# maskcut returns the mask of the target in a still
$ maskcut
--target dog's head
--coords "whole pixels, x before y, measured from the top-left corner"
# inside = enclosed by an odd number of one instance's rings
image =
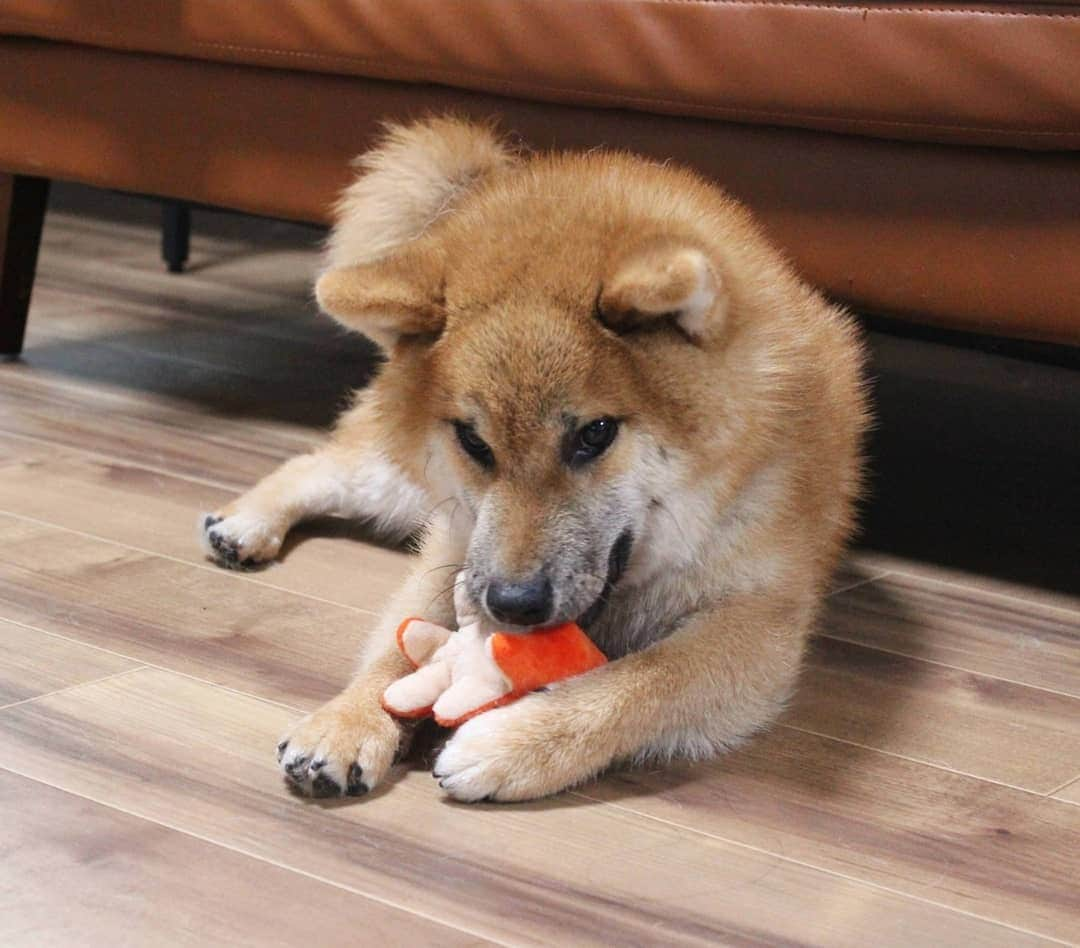
[[[654,193],[632,177],[642,171],[625,159],[578,159],[510,173],[482,189],[420,235],[377,261],[331,269],[320,278],[316,293],[324,311],[382,343],[389,355],[378,396],[389,426],[409,429],[409,438],[387,432],[388,442],[409,446],[403,464],[425,479],[434,499],[453,498],[467,511],[471,532],[466,563],[468,592],[500,624],[527,627],[593,618],[620,579],[632,582],[693,552],[699,512],[686,503],[719,418],[705,418],[696,391],[704,384],[707,352],[721,343],[730,301],[718,256],[691,226],[653,208]]]

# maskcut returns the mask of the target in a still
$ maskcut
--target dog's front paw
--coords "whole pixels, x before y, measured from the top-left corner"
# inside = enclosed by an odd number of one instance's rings
[[[225,568],[249,568],[274,558],[280,550],[284,532],[278,525],[249,514],[239,512],[228,515],[220,514],[200,514],[200,541],[206,555]]]
[[[530,800],[556,793],[591,777],[606,761],[594,759],[585,734],[575,731],[570,721],[560,716],[549,695],[535,694],[509,706],[488,711],[465,723],[447,744],[436,760],[433,774],[451,797],[468,802],[487,800],[505,802]]]
[[[402,728],[381,709],[358,708],[336,700],[298,722],[285,736],[277,748],[278,760],[285,778],[293,788],[307,795],[318,797],[360,796],[366,793],[385,777],[399,751],[403,736]]]

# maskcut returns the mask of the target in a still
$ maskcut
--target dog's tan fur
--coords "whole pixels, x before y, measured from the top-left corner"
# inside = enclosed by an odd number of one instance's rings
[[[362,175],[344,197],[317,295],[324,310],[383,345],[389,360],[321,451],[289,462],[204,525],[207,549],[221,560],[258,561],[274,557],[287,530],[302,517],[329,513],[376,518],[391,532],[426,531],[419,563],[366,649],[356,678],[338,698],[297,725],[280,746],[281,765],[298,786],[314,793],[358,792],[382,780],[409,732],[382,712],[378,698],[388,683],[409,669],[394,648],[393,629],[406,615],[451,623],[450,580],[460,563],[468,568],[468,592],[480,602],[491,579],[551,575],[559,619],[575,618],[600,596],[608,600],[588,631],[613,660],[608,666],[478,717],[453,734],[434,767],[445,789],[459,799],[521,800],[550,794],[588,778],[616,760],[710,755],[739,743],[774,717],[789,695],[831,571],[851,530],[866,415],[859,345],[848,318],[802,282],[737,203],[691,173],[616,153],[516,157],[487,128],[440,118],[391,130],[385,142],[361,161]],[[621,419],[618,435],[607,452],[581,467],[565,463],[566,432],[599,416]],[[495,467],[488,471],[461,450],[450,421],[468,420],[491,448]],[[623,530],[634,538],[627,571],[615,588],[604,589],[609,552]]]

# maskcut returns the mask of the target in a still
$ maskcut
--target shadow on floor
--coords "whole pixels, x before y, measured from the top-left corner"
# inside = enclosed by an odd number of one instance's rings
[[[878,423],[870,444],[871,490],[864,512],[861,544],[872,549],[1017,582],[1075,593],[1080,592],[1080,371],[927,342],[875,334],[871,338],[874,392]]]

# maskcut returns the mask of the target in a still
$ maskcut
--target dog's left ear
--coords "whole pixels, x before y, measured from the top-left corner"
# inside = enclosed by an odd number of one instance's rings
[[[727,293],[714,266],[703,251],[689,243],[672,239],[660,241],[633,251],[617,260],[602,285],[597,304],[599,318],[608,328],[620,333],[657,325],[662,321],[673,323],[692,341],[703,342],[723,326],[728,303]]]
[[[319,276],[315,286],[315,295],[320,308],[346,326],[367,336],[388,352],[402,336],[436,335],[441,332],[445,323],[445,309],[442,290],[442,266],[430,253],[400,251],[383,259],[359,265],[331,269]]]

